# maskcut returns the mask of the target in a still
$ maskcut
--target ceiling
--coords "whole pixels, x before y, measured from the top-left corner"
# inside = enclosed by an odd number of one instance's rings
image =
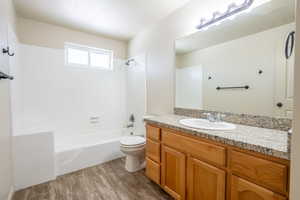
[[[109,37],[122,40],[129,40],[146,27],[156,22],[165,17],[188,2],[190,0],[14,0],[15,7],[18,15],[22,17],[31,19],[62,26],[82,31]]]
[[[228,41],[243,37],[270,29],[275,27],[293,22],[295,21],[294,11],[295,9],[294,0],[272,0],[258,6],[249,12],[247,13],[243,13],[232,20],[228,20],[223,22],[219,25],[210,27],[208,30],[198,31],[195,33],[186,37],[181,38],[176,41],[176,53],[180,54],[184,54],[192,51],[202,49],[218,44]]]

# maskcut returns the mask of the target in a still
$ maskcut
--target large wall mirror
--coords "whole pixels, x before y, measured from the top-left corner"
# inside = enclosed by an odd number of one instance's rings
[[[294,53],[291,51],[293,46],[293,31],[295,31],[294,0],[271,0],[263,3],[247,12],[242,13],[232,19],[226,20],[219,24],[197,32],[186,37],[176,40],[176,107],[181,108],[226,112],[266,116],[284,118],[292,118],[293,92]]]

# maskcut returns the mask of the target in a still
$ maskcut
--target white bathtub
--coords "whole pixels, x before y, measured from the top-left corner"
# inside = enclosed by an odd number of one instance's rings
[[[66,137],[55,137],[55,148],[56,170],[56,175],[58,176],[85,168],[100,164],[114,159],[119,158],[124,156],[120,150],[120,146],[119,142],[122,136],[122,130],[118,131],[112,131],[102,132],[91,134],[79,134],[74,136]]]

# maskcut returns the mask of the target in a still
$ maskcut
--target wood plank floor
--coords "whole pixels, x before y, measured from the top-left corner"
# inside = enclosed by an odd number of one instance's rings
[[[16,192],[12,200],[171,200],[172,198],[167,194],[157,185],[150,181],[145,175],[143,170],[133,173],[125,172],[124,165],[124,158],[115,160],[93,167],[59,177],[54,181],[35,186]]]

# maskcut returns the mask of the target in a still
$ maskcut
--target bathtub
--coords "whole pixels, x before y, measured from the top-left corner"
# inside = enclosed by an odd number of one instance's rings
[[[119,142],[123,134],[121,129],[120,131],[111,131],[101,132],[90,134],[81,134],[73,135],[69,137],[63,137],[55,136],[55,160],[56,164],[55,166],[56,176],[58,176],[103,163],[111,160],[119,158],[125,156],[120,150],[120,144]]]

